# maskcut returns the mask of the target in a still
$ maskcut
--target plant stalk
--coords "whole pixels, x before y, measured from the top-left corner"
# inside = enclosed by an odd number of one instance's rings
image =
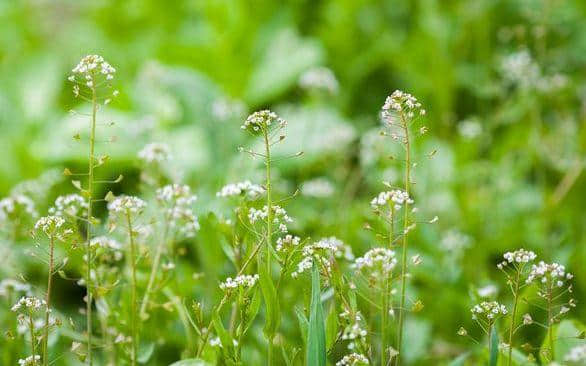
[[[51,235],[50,238],[49,264],[48,278],[46,298],[46,308],[45,321],[43,343],[43,365],[49,365],[48,356],[48,346],[49,326],[50,304],[52,284],[52,279],[54,263],[54,244],[55,240],[53,235]]]
[[[267,197],[266,201],[268,214],[267,217],[266,250],[266,258],[267,274],[270,278],[268,280],[272,281],[271,272],[272,274],[271,256],[272,234],[272,223],[273,219],[272,215],[271,180],[271,157],[270,152],[269,131],[265,128],[263,132],[264,137],[266,160],[266,187]],[[267,360],[269,366],[273,364],[273,342],[274,334],[269,334],[267,338],[268,342],[268,350],[267,354],[268,362]]]
[[[132,280],[131,289],[131,326],[132,338],[131,361],[132,366],[136,366],[137,356],[138,335],[137,328],[137,324],[136,320],[137,316],[136,311],[137,300],[137,296],[136,265],[136,251],[134,239],[131,219],[129,210],[126,211],[126,216],[128,228],[130,245],[130,259]]]

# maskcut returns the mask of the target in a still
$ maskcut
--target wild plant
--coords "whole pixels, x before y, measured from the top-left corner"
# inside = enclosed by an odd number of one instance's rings
[[[50,324],[51,302],[53,276],[57,270],[55,263],[55,247],[58,242],[69,242],[69,237],[75,234],[73,230],[67,227],[65,219],[60,216],[46,216],[40,218],[35,225],[35,236],[44,235],[49,242],[47,284],[46,297],[44,301],[45,308],[44,332],[42,339],[42,357],[43,365],[49,365],[48,346],[49,331],[52,325]]]
[[[43,314],[48,314],[49,310],[45,301],[35,297],[22,297],[12,306],[11,310],[18,314],[17,318],[20,325],[27,329],[30,339],[31,355],[18,361],[20,365],[28,365],[35,366],[40,365],[41,355],[39,354],[41,350],[38,349],[38,341],[44,337],[43,333],[47,326],[42,327],[40,330],[36,323],[37,316]]]
[[[1,200],[0,201],[0,228],[11,240],[15,242],[22,238],[26,232],[30,229],[39,215],[36,208],[34,201],[26,195],[22,194],[14,194]]]
[[[108,205],[109,214],[110,230],[114,230],[116,226],[120,225],[127,234],[129,246],[129,256],[127,260],[129,267],[131,281],[130,286],[130,328],[131,340],[130,359],[132,365],[136,365],[138,352],[139,338],[138,307],[137,279],[138,245],[136,239],[138,227],[137,221],[146,207],[146,203],[140,198],[133,196],[125,196],[124,195],[113,199]]]
[[[83,58],[72,71],[72,75],[67,79],[73,83],[73,92],[74,96],[91,104],[91,112],[89,116],[89,136],[88,169],[87,173],[72,173],[66,168],[65,175],[76,175],[88,177],[85,188],[79,180],[73,181],[74,186],[79,190],[87,202],[86,227],[86,244],[85,248],[86,264],[85,280],[87,289],[86,302],[87,361],[90,366],[93,362],[92,341],[92,302],[94,289],[92,281],[92,257],[91,242],[95,225],[97,221],[93,215],[94,203],[96,202],[95,187],[96,183],[107,183],[95,181],[95,169],[105,163],[108,159],[107,155],[96,156],[96,131],[98,124],[98,113],[101,108],[111,102],[118,94],[118,90],[113,90],[111,82],[116,71],[113,67],[100,56],[96,55],[88,55]]]
[[[411,206],[414,202],[411,197],[412,171],[416,164],[413,158],[413,141],[416,136],[424,134],[428,129],[424,126],[420,126],[417,135],[412,130],[420,119],[426,112],[416,98],[410,94],[397,90],[385,99],[381,115],[384,124],[388,131],[383,131],[382,135],[387,136],[402,146],[404,155],[403,159],[392,157],[403,162],[404,174],[402,188],[395,188],[391,183],[385,183],[393,190],[382,192],[372,200],[371,205],[377,214],[384,219],[388,227],[388,233],[380,235],[387,238],[386,249],[392,249],[399,245],[401,252],[399,262],[400,274],[398,279],[400,283],[399,295],[396,349],[389,352],[396,353],[395,365],[399,365],[401,363],[405,313],[407,306],[406,286],[409,275],[408,270],[408,242],[409,233],[417,226],[412,216],[416,212],[416,208]],[[388,333],[388,320],[391,310],[390,304],[391,282],[392,278],[386,272],[381,285],[381,365],[387,365],[387,354],[389,346]],[[401,230],[395,227],[402,226]]]

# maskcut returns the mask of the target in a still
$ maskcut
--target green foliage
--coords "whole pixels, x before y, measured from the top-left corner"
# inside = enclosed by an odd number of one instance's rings
[[[311,292],[312,292],[310,308],[310,317],[308,327],[308,332],[306,365],[326,366],[326,336],[325,323],[321,301],[320,280],[319,272],[316,264],[314,262],[312,272],[312,278],[311,283],[312,287]]]

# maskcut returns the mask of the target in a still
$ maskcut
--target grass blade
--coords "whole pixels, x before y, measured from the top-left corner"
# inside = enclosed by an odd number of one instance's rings
[[[318,366],[326,366],[326,350],[325,329],[323,309],[320,298],[320,281],[318,269],[314,261],[312,272],[312,291],[310,311],[310,316],[308,332],[307,353],[307,365]]]

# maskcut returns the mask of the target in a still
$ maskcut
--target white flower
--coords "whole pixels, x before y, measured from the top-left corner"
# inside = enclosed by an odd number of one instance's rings
[[[516,264],[520,263],[522,264],[527,263],[533,261],[537,257],[535,253],[531,251],[528,251],[524,249],[519,249],[513,252],[506,252],[503,256],[505,260],[497,265],[498,269],[502,269],[510,264]]]
[[[472,319],[476,320],[480,320],[480,318],[489,320],[491,323],[495,319],[500,315],[507,315],[507,310],[505,306],[495,301],[487,302],[485,301],[476,305],[471,309],[472,315]]]
[[[293,247],[298,246],[300,242],[300,238],[299,237],[288,234],[283,237],[277,239],[276,251],[280,252],[283,251],[287,250]]]
[[[146,203],[141,199],[134,196],[129,196],[123,195],[116,198],[108,204],[108,209],[111,214],[124,214],[128,213],[137,214],[141,212],[146,207]]]
[[[399,190],[388,191],[380,192],[376,197],[371,200],[371,207],[376,210],[391,203],[395,210],[399,210],[404,203],[411,204],[414,202],[405,191]]]
[[[421,103],[419,103],[415,97],[410,94],[403,92],[399,90],[395,90],[391,95],[387,97],[382,108],[382,118],[384,122],[390,125],[396,124],[398,123],[402,125],[406,123],[417,115],[425,115],[425,110],[421,108]]]
[[[523,315],[523,324],[525,325],[529,325],[533,324],[533,320],[530,314],[527,313]]]
[[[336,366],[345,366],[364,365],[368,365],[369,363],[368,359],[363,355],[361,354],[355,353],[351,353],[351,354],[344,356],[341,360],[336,363]]]
[[[31,285],[23,283],[13,279],[5,279],[0,282],[0,296],[7,296],[11,293],[16,293],[21,292],[30,295],[31,291]]]
[[[20,310],[22,308],[35,311],[45,307],[47,305],[46,304],[45,300],[39,299],[35,297],[22,297],[12,306],[11,311],[16,312]]]
[[[166,219],[171,228],[177,229],[180,233],[186,237],[193,237],[200,227],[199,222],[192,209],[192,204],[197,200],[197,196],[192,194],[189,185],[171,184],[157,189],[156,194],[157,199],[165,208]]]
[[[216,197],[227,197],[244,195],[250,198],[255,198],[263,194],[265,190],[262,186],[252,183],[247,180],[242,182],[228,184],[222,187],[220,191],[216,193]]]
[[[304,89],[312,89],[323,90],[328,92],[334,95],[338,90],[338,82],[333,72],[329,68],[323,67],[316,67],[308,70],[304,72],[301,76],[299,80],[299,86]]]
[[[394,251],[386,248],[374,248],[365,253],[365,255],[356,259],[352,267],[359,271],[366,269],[371,270],[374,276],[386,277],[395,267],[397,263]]]
[[[87,215],[88,202],[81,195],[77,194],[68,194],[70,195],[60,196],[56,199],[54,206],[49,209],[49,213],[53,215],[60,216],[64,216],[66,215],[74,217],[82,216],[83,217]]]
[[[301,193],[306,196],[321,198],[329,197],[334,194],[335,190],[334,185],[330,181],[325,178],[317,178],[304,182],[301,186]]]
[[[286,233],[288,230],[285,223],[289,223],[294,222],[292,218],[288,216],[287,212],[281,207],[277,205],[271,206],[272,210],[272,218],[274,224],[278,225],[279,229],[282,233]],[[266,205],[261,209],[250,208],[248,215],[249,221],[253,224],[258,221],[262,221],[266,222],[268,218],[268,206]]]
[[[576,363],[583,362],[579,364],[581,365],[586,364],[586,344],[584,344],[573,347],[564,358],[564,360],[568,362]]]
[[[58,234],[65,221],[62,217],[58,216],[46,216],[40,218],[36,223],[34,228],[43,232],[48,236],[52,236]]]
[[[28,197],[22,194],[15,194],[0,200],[0,222],[9,219],[13,219],[19,214],[23,213],[33,218],[38,217],[34,202]]]
[[[275,113],[269,110],[261,110],[254,113],[248,116],[241,128],[251,130],[255,132],[268,129],[276,123],[279,128],[286,126],[287,122],[281,118]]]
[[[469,247],[470,247],[471,238],[455,229],[449,229],[444,235],[441,240],[439,245],[441,249],[447,252],[459,252]]]
[[[314,260],[323,265],[328,272],[330,269],[333,258],[343,258],[347,260],[353,260],[354,256],[350,247],[336,237],[327,237],[329,238],[324,238],[319,241],[307,246],[302,249],[302,259],[298,262],[296,270],[292,272],[292,277],[296,277],[300,274],[308,270],[312,267]]]
[[[21,366],[34,366],[40,363],[40,361],[41,357],[38,355],[31,355],[24,359],[19,359],[18,361],[18,365]]]
[[[113,78],[113,74],[117,71],[113,67],[100,56],[98,55],[88,55],[83,57],[76,67],[71,71],[75,74],[80,74],[87,78],[87,76],[93,76],[98,74],[102,74],[109,80]],[[70,81],[75,80],[75,75],[73,75],[68,78]]]
[[[234,278],[228,277],[225,282],[220,284],[220,288],[223,290],[228,290],[238,288],[246,289],[251,288],[255,285],[259,278],[258,274],[253,275],[241,275]]]
[[[540,261],[537,265],[533,264],[529,274],[526,281],[527,283],[531,283],[537,279],[541,284],[546,285],[550,283],[557,287],[562,287],[567,279],[568,280],[573,279],[573,274],[565,272],[565,267],[557,263],[548,264],[542,261]]]
[[[163,143],[148,143],[138,154],[138,158],[145,162],[149,164],[157,163],[159,164],[171,160],[171,156],[170,149],[168,145]]]
[[[367,330],[362,327],[362,316],[360,312],[357,312],[353,315],[347,311],[345,311],[338,315],[341,319],[341,322],[345,325],[340,339],[351,341],[348,345],[348,349],[354,349],[356,341],[365,339],[368,334]]]

